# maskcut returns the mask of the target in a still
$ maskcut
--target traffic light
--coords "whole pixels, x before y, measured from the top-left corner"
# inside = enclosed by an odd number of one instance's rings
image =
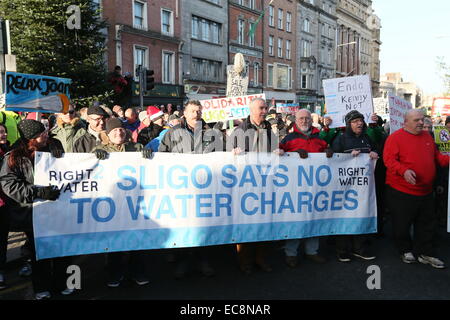
[[[154,79],[153,74],[154,76],[154,71],[152,70],[145,70],[145,86],[144,86],[146,91],[150,91],[150,90],[154,89]]]

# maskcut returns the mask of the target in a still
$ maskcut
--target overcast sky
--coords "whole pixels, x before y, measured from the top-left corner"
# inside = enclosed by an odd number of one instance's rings
[[[436,57],[441,56],[445,57],[445,61],[450,65],[450,0],[373,0],[373,8],[381,20],[381,39],[383,43],[381,47],[381,74],[389,72],[401,72],[404,80],[415,82],[427,94],[437,94],[443,91],[442,81],[437,74]]]

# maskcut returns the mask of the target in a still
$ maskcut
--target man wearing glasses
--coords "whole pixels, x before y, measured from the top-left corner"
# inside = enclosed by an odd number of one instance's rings
[[[98,106],[92,106],[88,108],[87,115],[87,120],[88,124],[87,132],[75,141],[74,145],[73,152],[80,153],[90,153],[97,145],[101,144],[103,140],[106,136],[104,132],[105,128],[105,121],[108,116],[104,109]]]

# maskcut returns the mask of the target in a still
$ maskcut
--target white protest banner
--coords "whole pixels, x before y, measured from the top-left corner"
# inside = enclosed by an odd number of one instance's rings
[[[323,80],[324,93],[327,111],[327,115],[332,119],[332,123],[329,128],[345,127],[345,115],[352,110],[356,110],[364,115],[366,123],[373,123],[370,118],[373,113],[373,105],[370,76],[366,75],[362,75],[360,76],[348,77]]]
[[[405,115],[408,110],[412,109],[412,104],[409,102],[396,96],[389,95],[389,116],[390,134],[391,134],[400,129],[403,128],[404,120]]]
[[[236,97],[231,97],[205,100],[201,100],[200,102],[202,106],[202,116],[203,120],[207,123],[239,119],[243,119],[248,117],[250,113],[249,109],[249,105],[252,100],[256,98],[266,99],[264,92],[263,94],[258,94]]]
[[[276,106],[276,112],[279,113],[284,113],[294,115],[300,109],[300,105],[298,104],[291,104],[277,103]]]
[[[356,157],[346,154],[335,154],[330,160],[323,154],[310,154],[308,159],[300,159],[297,153],[289,153],[281,157],[274,154],[261,154],[251,153],[241,156],[235,156],[229,153],[192,154],[156,153],[153,159],[143,159],[140,153],[111,153],[108,160],[99,161],[93,154],[66,154],[60,159],[53,158],[49,153],[37,153],[35,163],[35,184],[45,186],[56,185],[63,191],[57,201],[36,201],[33,206],[34,231],[37,259],[76,255],[122,251],[188,247],[301,238],[342,234],[362,234],[376,232],[376,198],[373,174],[375,163],[365,154]]]

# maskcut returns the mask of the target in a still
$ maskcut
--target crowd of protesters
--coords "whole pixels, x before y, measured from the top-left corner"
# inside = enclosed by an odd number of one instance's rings
[[[97,104],[78,110],[72,105],[67,112],[51,115],[45,113],[39,121],[31,114],[18,115],[9,111],[3,112],[0,124],[0,289],[7,288],[5,275],[8,232],[17,231],[26,233],[30,254],[32,283],[36,299],[49,299],[53,290],[65,295],[75,292],[65,287],[65,272],[71,261],[71,257],[48,259],[36,261],[33,239],[32,202],[36,199],[57,201],[61,191],[52,186],[44,187],[34,185],[34,157],[36,151],[49,152],[56,158],[62,157],[65,152],[92,153],[102,162],[113,152],[140,152],[145,159],[151,159],[154,152],[188,153],[231,152],[236,155],[248,152],[273,152],[280,156],[287,152],[298,152],[300,162],[312,153],[322,153],[330,159],[334,153],[348,153],[355,157],[365,152],[372,159],[378,159],[375,171],[378,219],[378,233],[382,234],[387,215],[391,218],[394,239],[401,261],[405,263],[421,262],[436,268],[445,268],[444,262],[439,259],[433,241],[439,223],[446,219],[446,207],[439,206],[447,194],[449,157],[440,153],[434,141],[432,126],[443,122],[450,128],[450,118],[431,119],[416,109],[406,112],[404,128],[390,134],[388,124],[375,114],[368,125],[359,111],[351,111],[345,116],[346,127],[330,128],[332,121],[302,108],[295,115],[277,113],[275,107],[269,107],[264,99],[257,98],[250,103],[250,115],[246,119],[205,124],[202,118],[202,105],[197,101],[189,101],[183,106],[149,106],[142,110],[117,105],[112,108]],[[145,251],[106,253],[106,267],[109,287],[119,287],[127,272],[139,286],[149,283],[144,266]],[[195,264],[204,276],[214,276],[215,270],[209,259],[211,247],[167,249],[167,260],[177,262],[175,277],[183,278]],[[236,255],[240,270],[246,275],[252,274],[256,268],[266,272],[273,271],[267,258],[270,253],[270,242],[236,244]],[[337,260],[344,263],[353,259],[374,260],[377,255],[367,247],[367,235],[343,235],[334,237]],[[298,264],[300,242],[304,243],[305,258],[323,265],[327,260],[320,254],[319,237],[304,239],[293,239],[284,241],[285,264],[294,269]],[[239,138],[244,133],[251,137],[240,144]],[[200,134],[202,139],[194,139],[194,134]],[[127,265],[123,262],[125,255],[129,258]]]

